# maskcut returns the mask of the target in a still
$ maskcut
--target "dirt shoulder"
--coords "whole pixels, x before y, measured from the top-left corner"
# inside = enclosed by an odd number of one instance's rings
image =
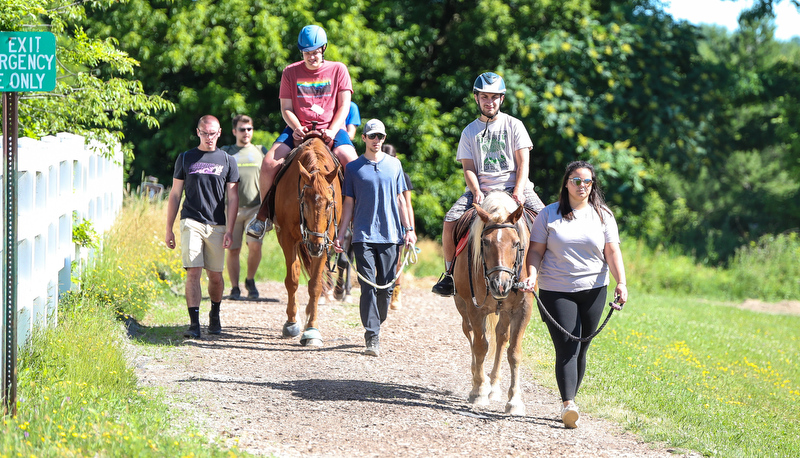
[[[647,444],[612,423],[583,414],[578,430],[565,430],[558,416],[558,394],[539,386],[525,370],[522,385],[527,416],[514,418],[503,414],[505,401],[492,404],[488,409],[474,410],[466,400],[470,387],[470,352],[452,299],[435,296],[426,289],[405,286],[402,310],[391,311],[381,333],[381,357],[363,356],[364,341],[356,304],[322,305],[320,329],[326,344],[318,350],[301,347],[298,340],[280,338],[285,316],[286,293],[282,283],[259,283],[260,301],[224,301],[222,309],[223,334],[207,336],[207,300],[202,307],[203,340],[187,341],[177,347],[134,346],[133,362],[142,385],[162,388],[182,420],[200,425],[223,442],[255,454],[280,457],[491,456],[654,457],[675,456],[660,444]],[[180,342],[184,326],[177,326],[172,338]],[[137,339],[148,340],[152,334],[146,329]],[[308,296],[302,287],[298,296],[303,304]],[[507,365],[504,385],[507,389]]]

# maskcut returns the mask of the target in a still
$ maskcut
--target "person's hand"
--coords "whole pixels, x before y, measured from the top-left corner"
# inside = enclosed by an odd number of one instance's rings
[[[310,130],[305,126],[301,126],[293,130],[293,138],[297,140],[301,140],[305,137],[306,133]]]
[[[338,238],[334,240],[334,248],[335,252],[340,253],[341,253],[344,251],[341,243],[339,238]]]
[[[535,288],[536,284],[536,278],[535,276],[531,276],[524,279],[520,282],[520,290],[526,292],[533,292]]]
[[[524,205],[525,201],[524,190],[518,190],[516,188],[512,194],[512,197],[517,204],[521,206]]]
[[[620,305],[618,310],[621,310],[622,306],[627,302],[628,298],[628,292],[627,287],[625,283],[621,283],[616,285],[614,294],[615,298],[615,303]]]
[[[480,205],[484,199],[485,196],[484,193],[480,190],[475,193],[474,192],[473,199],[474,203]]]
[[[227,231],[224,235],[223,240],[223,247],[224,249],[228,249],[232,244],[232,233]]]
[[[170,249],[174,249],[175,247],[175,239],[174,234],[172,230],[167,230],[165,238],[165,242],[166,246]]]
[[[413,231],[407,231],[404,236],[404,240],[406,248],[413,248],[417,240],[416,233]]]

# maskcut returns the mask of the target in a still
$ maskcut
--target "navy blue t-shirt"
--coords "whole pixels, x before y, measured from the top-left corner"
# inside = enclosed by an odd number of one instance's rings
[[[214,151],[205,151],[195,148],[179,155],[175,164],[174,178],[184,180],[184,188],[185,198],[181,212],[181,219],[189,218],[202,223],[214,225],[226,225],[225,204],[225,194],[226,184],[239,182],[239,176],[237,164],[234,158],[219,148]]]

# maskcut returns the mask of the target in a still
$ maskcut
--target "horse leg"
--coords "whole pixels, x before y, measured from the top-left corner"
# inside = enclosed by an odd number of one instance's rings
[[[309,268],[309,281],[308,285],[309,293],[309,300],[306,309],[306,320],[305,329],[301,339],[301,344],[305,346],[311,346],[318,347],[322,346],[322,337],[317,327],[318,309],[319,300],[323,290],[323,279],[325,272],[325,265],[323,257],[314,257]]]
[[[470,319],[472,323],[473,336],[472,343],[472,378],[473,386],[469,396],[469,401],[477,406],[486,406],[490,403],[488,397],[491,389],[484,371],[484,364],[490,343],[487,339],[485,316],[481,317],[476,311],[470,311]],[[478,325],[475,326],[476,320]]]
[[[287,272],[284,283],[288,294],[287,309],[287,320],[283,327],[282,337],[297,337],[300,333],[300,328],[297,322],[297,311],[296,292],[298,287],[300,272],[300,261],[296,255],[296,249],[291,241],[284,240],[279,233],[279,240],[284,252]],[[286,243],[290,244],[288,249]]]
[[[522,299],[522,306],[513,310],[510,325],[510,343],[507,354],[510,368],[510,385],[508,393],[509,399],[505,407],[505,412],[510,415],[519,416],[525,415],[525,407],[522,397],[522,392],[520,388],[520,377],[519,375],[522,358],[522,344],[525,331],[531,316],[531,305],[527,299]]]
[[[497,316],[495,331],[495,342],[492,355],[493,361],[493,366],[490,375],[490,379],[491,391],[489,397],[491,401],[500,401],[502,396],[502,391],[501,387],[502,375],[501,371],[503,351],[509,339],[509,326],[510,314],[502,312]]]
[[[402,256],[399,256],[397,268],[396,272],[400,272],[399,273],[396,283],[394,287],[393,294],[390,307],[393,310],[398,310],[402,308],[402,301],[401,297],[402,293],[402,282],[404,274],[402,270],[401,271],[403,262]]]

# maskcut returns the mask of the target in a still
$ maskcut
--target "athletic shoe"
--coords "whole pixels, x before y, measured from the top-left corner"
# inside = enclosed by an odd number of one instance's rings
[[[577,424],[580,418],[578,406],[574,402],[570,402],[567,406],[563,406],[561,412],[561,417],[564,424],[566,428],[571,429],[577,428]]]
[[[199,323],[190,325],[184,333],[184,337],[189,338],[199,339],[201,337],[200,324]]]
[[[370,337],[366,339],[366,349],[364,353],[366,355],[378,357],[380,353],[379,336],[375,335]]]
[[[268,232],[273,229],[273,224],[271,220],[267,218],[265,221],[261,221],[254,217],[249,223],[246,229],[247,235],[255,238],[260,239]]]
[[[222,329],[220,319],[218,312],[216,315],[209,311],[209,324],[207,329],[209,334],[221,334]]]
[[[246,279],[245,282],[245,286],[248,292],[248,298],[251,299],[256,299],[259,297],[259,293],[256,287],[254,279]]]
[[[228,298],[231,300],[240,300],[241,298],[241,293],[239,288],[238,286],[232,288]]]

